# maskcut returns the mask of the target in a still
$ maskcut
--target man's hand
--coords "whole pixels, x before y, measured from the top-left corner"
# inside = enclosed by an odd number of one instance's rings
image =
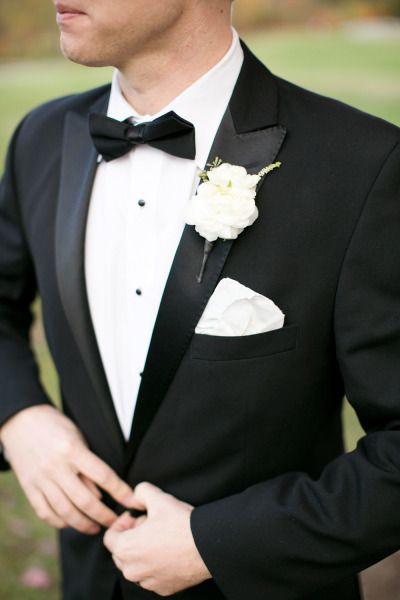
[[[0,439],[6,452],[8,460],[33,508],[40,519],[57,528],[72,527],[83,533],[96,534],[100,532],[99,524],[108,527],[116,520],[117,515],[100,501],[101,493],[97,486],[105,490],[123,506],[131,507],[134,499],[132,489],[116,475],[112,469],[88,449],[83,437],[72,421],[55,408],[47,405],[41,405],[22,410],[7,421],[0,431]]]
[[[168,596],[212,578],[195,545],[190,526],[190,514],[193,509],[191,505],[181,501],[148,482],[142,482],[135,487],[135,508],[147,511],[147,515],[134,519],[125,512],[105,534],[104,543],[112,554],[115,563],[127,580],[140,583],[140,587],[163,596]]]

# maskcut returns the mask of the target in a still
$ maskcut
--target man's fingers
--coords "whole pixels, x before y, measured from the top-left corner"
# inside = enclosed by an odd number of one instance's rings
[[[141,510],[145,510],[149,513],[154,511],[161,503],[165,503],[169,499],[173,497],[169,494],[167,494],[160,488],[149,482],[143,481],[136,485],[134,489],[135,508]]]
[[[121,534],[130,529],[134,528],[136,519],[131,516],[128,511],[126,511],[116,519],[112,525],[106,532],[103,539],[105,545],[112,554],[115,552],[116,546],[121,540]]]
[[[67,524],[55,513],[44,496],[41,491],[34,488],[26,489],[24,491],[29,501],[37,516],[43,521],[47,523],[51,526],[60,529],[66,527]]]
[[[94,521],[108,528],[117,519],[117,515],[97,498],[84,484],[79,477],[71,472],[61,472],[58,484],[76,507],[85,515]]]
[[[53,510],[66,524],[82,533],[89,534],[94,534],[99,533],[100,527],[77,509],[63,491],[56,484],[51,481],[47,481],[43,484],[42,491]]]
[[[80,451],[75,460],[75,465],[79,472],[92,480],[93,482],[106,491],[116,500],[125,507],[131,508],[134,501],[133,491],[128,484],[121,480],[113,470],[93,453],[89,450],[84,449]]]
[[[116,548],[118,542],[123,532],[116,530],[112,528],[109,528],[106,532],[103,539],[104,544],[111,554],[113,554]]]
[[[147,514],[143,514],[138,517],[135,518],[135,527],[137,527],[147,520],[148,516]]]
[[[82,474],[77,475],[82,481],[92,492],[98,499],[102,499],[102,493],[94,483],[94,482],[89,479],[89,478]]]
[[[115,531],[124,531],[131,528],[135,527],[137,519],[131,516],[129,512],[126,511],[116,519],[110,528]]]
[[[103,538],[104,545],[110,552],[113,556],[114,561],[117,553],[117,548],[121,552],[121,545],[122,541],[127,539],[124,534],[130,529],[134,528],[137,519],[133,518],[127,510],[126,512],[119,516],[117,520],[113,524],[106,532]],[[118,564],[119,568],[121,568]]]

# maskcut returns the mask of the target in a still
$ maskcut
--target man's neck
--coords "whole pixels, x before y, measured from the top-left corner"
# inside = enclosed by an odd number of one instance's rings
[[[120,75],[119,79],[121,90],[126,99],[139,114],[155,114],[159,111],[220,61],[229,49],[232,42],[232,31],[230,25],[226,23],[218,28],[207,23],[198,23],[196,27],[181,33],[178,41],[172,39],[164,44],[147,51],[118,67]]]

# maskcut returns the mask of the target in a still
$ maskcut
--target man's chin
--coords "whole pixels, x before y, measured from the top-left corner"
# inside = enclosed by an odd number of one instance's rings
[[[90,53],[82,49],[77,48],[67,44],[63,44],[61,40],[60,48],[63,56],[70,61],[84,66],[93,67],[99,67],[110,66],[110,63],[102,57],[94,53]]]

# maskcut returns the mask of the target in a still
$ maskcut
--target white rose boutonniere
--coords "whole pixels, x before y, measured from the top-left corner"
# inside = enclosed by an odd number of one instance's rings
[[[196,193],[191,200],[186,211],[186,223],[195,226],[195,230],[205,239],[204,252],[200,271],[197,280],[200,284],[202,280],[207,260],[216,238],[229,239],[236,239],[243,230],[254,223],[258,216],[258,209],[255,202],[258,186],[262,178],[273,170],[282,166],[279,162],[264,167],[258,174],[250,175],[244,167],[222,162],[218,157],[210,164],[208,169],[200,173],[201,182]]]

